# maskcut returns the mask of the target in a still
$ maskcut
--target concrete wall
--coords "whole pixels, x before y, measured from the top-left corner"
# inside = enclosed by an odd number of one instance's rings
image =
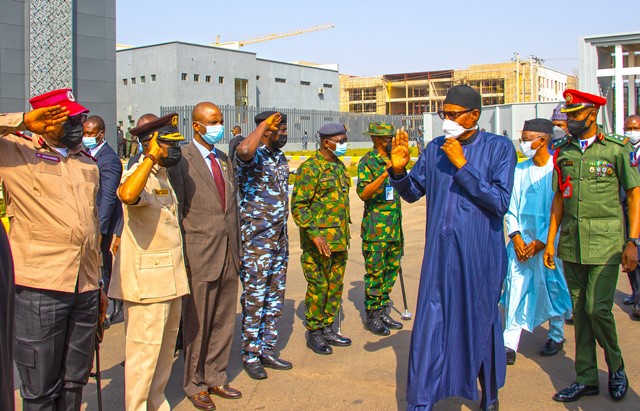
[[[22,111],[26,109],[28,73],[27,48],[26,43],[25,24],[26,12],[25,3],[12,0],[0,0],[0,112],[11,112]]]

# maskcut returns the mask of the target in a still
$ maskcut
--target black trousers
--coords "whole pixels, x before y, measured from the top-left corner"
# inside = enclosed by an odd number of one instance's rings
[[[82,399],[82,389],[88,380],[94,356],[96,327],[98,314],[99,290],[82,293],[69,293],[16,286],[16,295],[15,360],[21,380],[20,392],[23,399],[23,411],[40,410],[52,411],[73,410],[80,410]]]
[[[14,319],[14,274],[12,257],[7,236],[4,227],[0,226],[0,410],[14,410],[13,361]]]
[[[113,239],[113,235],[103,235],[101,238],[100,250],[101,249],[103,263],[102,268],[102,277],[104,285],[103,289],[104,289],[105,294],[108,293],[112,270],[112,256],[110,248]]]

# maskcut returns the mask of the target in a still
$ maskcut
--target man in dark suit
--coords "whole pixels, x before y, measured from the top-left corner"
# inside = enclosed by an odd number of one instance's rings
[[[108,290],[112,271],[112,256],[110,248],[114,232],[119,224],[123,214],[122,205],[116,194],[122,175],[122,164],[118,155],[109,145],[105,138],[106,127],[104,121],[101,117],[95,115],[88,118],[84,123],[84,130],[83,143],[97,162],[100,178],[100,185],[98,189],[96,201],[98,210],[101,238],[100,247],[102,255],[102,277],[105,294]],[[112,319],[117,320],[119,315],[122,311],[122,301],[115,301]]]
[[[228,385],[226,372],[233,338],[238,290],[239,251],[240,247],[236,194],[233,182],[232,165],[230,159],[214,146],[224,137],[223,115],[215,104],[203,101],[195,106],[192,113],[193,141],[182,149],[183,156],[178,165],[169,170],[171,181],[182,181],[182,190],[175,190],[178,198],[185,249],[187,271],[190,283],[191,294],[184,297],[183,316],[183,326],[185,350],[185,365],[184,388],[186,395],[197,409],[206,410],[216,409],[211,394],[230,399],[240,398],[242,394]]]

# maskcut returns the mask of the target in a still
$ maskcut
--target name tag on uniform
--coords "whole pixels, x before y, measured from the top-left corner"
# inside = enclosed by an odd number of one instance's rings
[[[385,189],[385,195],[386,201],[393,201],[394,199],[394,192],[393,187],[389,186],[386,186]]]
[[[35,153],[36,157],[41,158],[45,160],[56,162],[60,162],[60,159],[57,157],[56,156],[43,153]]]
[[[156,195],[161,196],[167,196],[169,193],[167,189],[155,189],[154,191]]]

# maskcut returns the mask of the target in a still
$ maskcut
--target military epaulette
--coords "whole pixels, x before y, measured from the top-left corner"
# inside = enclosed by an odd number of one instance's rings
[[[620,145],[624,145],[630,140],[626,137],[615,134],[604,134],[604,137],[606,140],[614,142]]]
[[[561,147],[565,145],[570,141],[571,138],[568,134],[560,139],[553,142],[552,146],[552,150],[554,150]]]
[[[27,140],[32,142],[34,141],[34,137],[26,135],[23,133],[19,131],[15,131],[12,133]],[[40,146],[42,146],[46,143],[43,137],[39,135],[36,141]]]

